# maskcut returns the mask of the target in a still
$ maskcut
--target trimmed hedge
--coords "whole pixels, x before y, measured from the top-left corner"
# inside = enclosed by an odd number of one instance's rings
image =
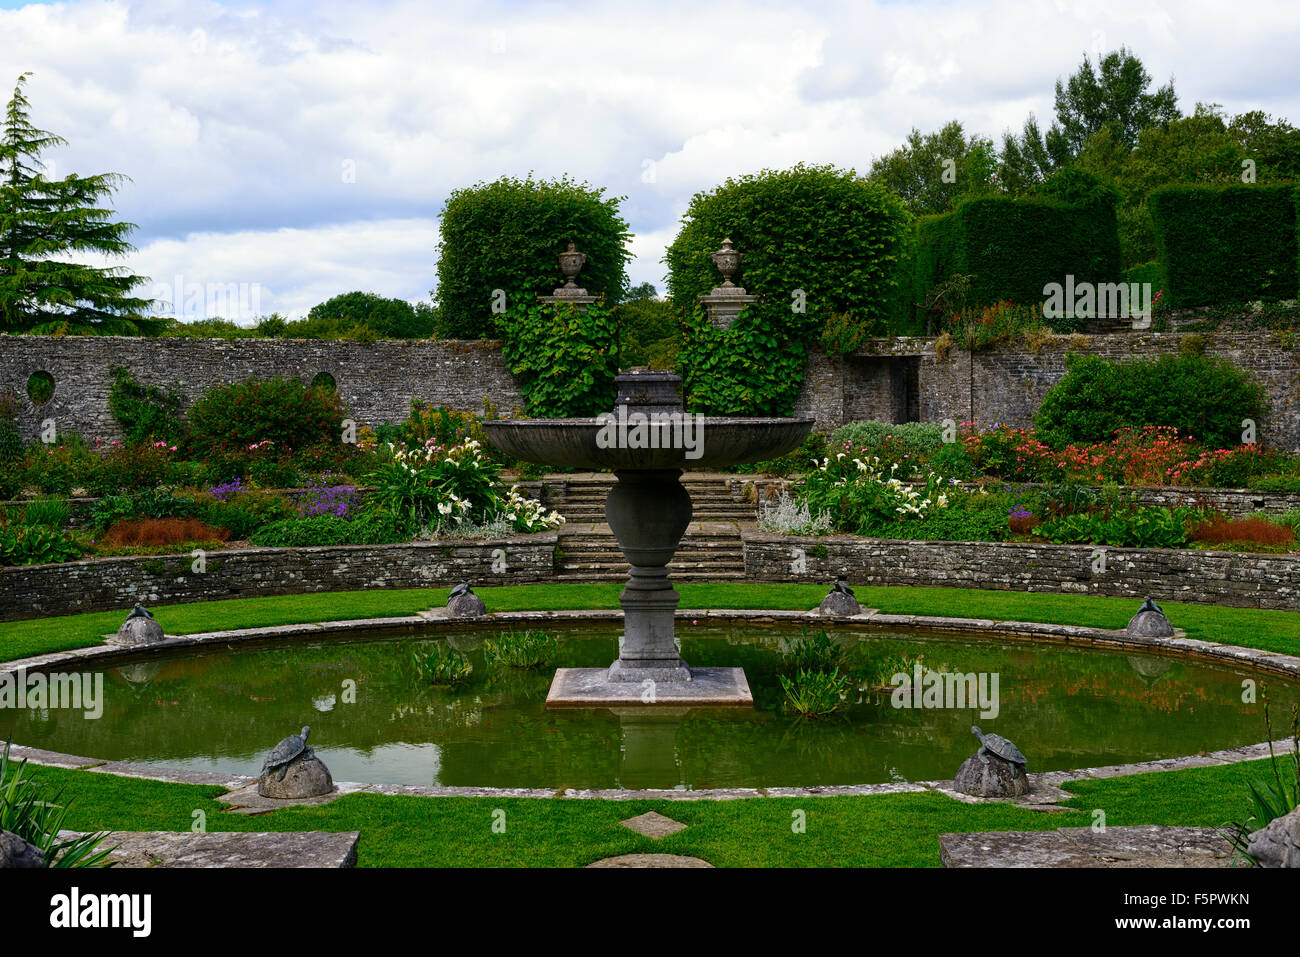
[[[960,204],[953,212],[924,218],[918,224],[918,248],[913,290],[916,301],[923,302],[927,291],[954,273],[973,276],[967,303],[986,306],[1004,300],[1024,305],[1042,302],[1046,283],[1064,283],[1066,275],[1074,275],[1074,282],[1109,283],[1118,281],[1123,270],[1115,207],[1106,200],[1074,205],[1047,198],[972,198]]]
[[[1170,305],[1180,307],[1296,298],[1300,283],[1297,230],[1297,201],[1295,185],[1232,184],[1228,185],[1171,185],[1155,190],[1146,198],[1154,225],[1164,294]]]
[[[690,410],[719,415],[789,415],[803,379],[809,344],[833,317],[841,316],[844,338],[884,333],[904,307],[897,287],[907,254],[910,216],[899,197],[847,169],[799,164],[783,171],[767,170],[731,179],[692,198],[679,233],[665,253],[670,297],[683,314],[683,344],[678,356]],[[729,237],[743,257],[735,282],[763,300],[746,308],[728,330],[718,330],[708,322],[696,300],[722,282],[710,255]]]
[[[522,180],[508,177],[451,192],[441,213],[441,237],[437,269],[441,335],[460,338],[489,338],[496,334],[491,308],[494,289],[506,292],[508,308],[533,301],[533,295],[548,295],[564,283],[557,258],[571,240],[588,257],[577,283],[595,296],[605,295],[609,303],[621,301],[627,290],[626,263],[630,260],[628,223],[621,217],[618,198],[604,196],[604,190],[563,178],[554,182],[529,178]]]

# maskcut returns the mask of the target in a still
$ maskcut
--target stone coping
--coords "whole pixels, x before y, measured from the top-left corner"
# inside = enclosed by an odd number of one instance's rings
[[[1137,774],[1226,765],[1268,757],[1270,753],[1291,753],[1291,740],[1282,739],[1208,753],[1118,765],[1029,774],[1035,788],[1023,798],[977,798],[956,791],[952,780],[816,786],[700,789],[563,789],[404,785],[336,781],[338,794],[359,793],[432,797],[502,797],[623,800],[721,800],[772,797],[870,796],[885,794],[937,792],[967,803],[1004,802],[1056,811],[1056,801],[1069,797],[1060,787],[1069,781],[1104,779]],[[914,615],[891,615],[868,609],[853,617],[827,617],[813,611],[750,609],[677,609],[676,620],[693,622],[814,623],[872,631],[939,633],[1021,641],[1074,644],[1194,658],[1274,674],[1300,682],[1300,657],[1189,638],[1179,629],[1173,637],[1147,637],[1087,626]],[[299,640],[351,631],[439,631],[525,622],[590,623],[622,620],[620,610],[563,610],[500,612],[475,619],[451,618],[440,608],[419,615],[297,624],[168,636],[154,645],[128,647],[105,644],[0,663],[0,674],[22,671],[49,671],[61,666],[81,668],[92,662],[138,659],[157,651],[239,641]],[[175,783],[220,786],[228,792],[244,789],[257,780],[254,776],[191,771],[63,754],[13,743],[10,757],[36,764]]]

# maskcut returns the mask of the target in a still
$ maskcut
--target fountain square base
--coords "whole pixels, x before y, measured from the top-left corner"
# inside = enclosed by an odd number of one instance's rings
[[[744,670],[738,667],[690,668],[691,681],[658,681],[649,686],[642,682],[611,680],[609,668],[557,668],[546,702],[546,708],[639,707],[726,707],[753,708],[753,700]]]

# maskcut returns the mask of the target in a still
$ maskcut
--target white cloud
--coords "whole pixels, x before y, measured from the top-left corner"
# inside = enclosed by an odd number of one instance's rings
[[[51,155],[59,172],[116,170],[132,177],[115,200],[123,217],[140,225],[136,272],[254,272],[280,309],[296,312],[349,287],[420,298],[434,283],[431,225],[450,189],[506,174],[573,175],[622,196],[637,239],[631,279],[663,284],[659,258],[692,194],[732,175],[804,161],[867,168],[872,158],[900,144],[912,126],[929,131],[952,119],[996,139],[1033,110],[1045,124],[1052,117],[1052,84],[1098,44],[1131,47],[1160,84],[1174,74],[1184,110],[1199,100],[1218,101],[1231,111],[1261,107],[1300,124],[1300,97],[1292,66],[1300,34],[1300,6],[1259,0],[1226,15],[1221,4],[1198,0],[1169,8],[1149,0],[951,3],[666,1],[642,9],[591,2],[433,6],[415,1],[345,3],[80,0],[0,12],[0,60],[11,73],[34,71],[28,91],[37,125],[65,136],[71,144]],[[344,182],[344,162],[355,164],[355,182]],[[384,251],[358,250],[363,235]]]

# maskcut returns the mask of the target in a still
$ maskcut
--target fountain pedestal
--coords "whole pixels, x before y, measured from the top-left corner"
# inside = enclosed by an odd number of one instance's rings
[[[692,416],[682,411],[680,377],[664,371],[634,370],[618,375],[616,411],[591,419],[489,421],[485,424],[488,440],[518,459],[570,467],[613,470],[617,480],[606,501],[606,518],[629,565],[629,579],[620,597],[625,626],[618,659],[608,668],[558,669],[547,699],[547,707],[708,706],[752,707],[753,699],[742,668],[692,667],[682,660],[673,625],[680,597],[670,582],[668,566],[694,513],[690,496],[679,480],[684,468],[712,468],[779,457],[797,447],[813,425],[811,418],[766,419]]]
[[[668,566],[694,513],[690,496],[680,482],[681,469],[619,469],[606,503],[606,517],[629,564],[629,580],[620,596],[625,628],[619,643],[620,655],[608,668],[558,669],[547,699],[547,707],[589,707],[636,703],[644,705],[698,705],[752,707],[752,696],[742,668],[691,668],[681,657],[673,626],[680,597],[670,582]]]

